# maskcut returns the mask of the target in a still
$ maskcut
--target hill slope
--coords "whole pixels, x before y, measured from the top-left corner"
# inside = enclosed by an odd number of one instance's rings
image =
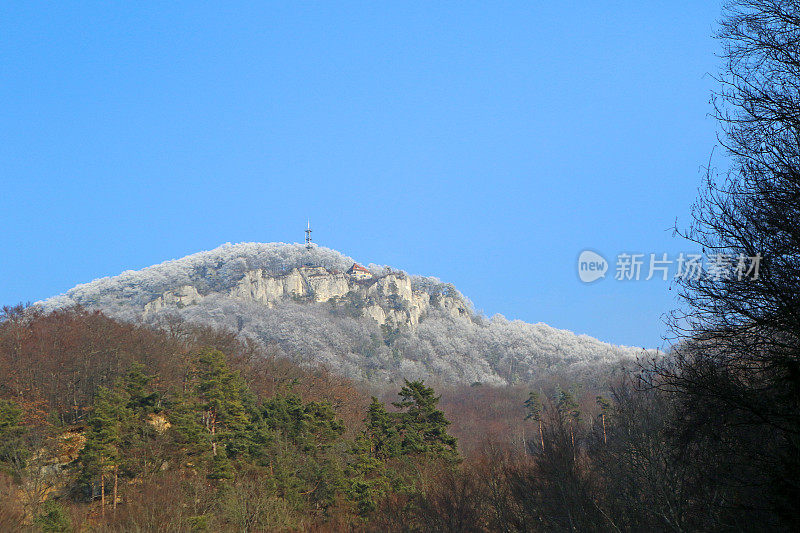
[[[393,382],[406,378],[424,378],[442,384],[481,382],[491,384],[529,381],[545,373],[578,374],[585,379],[631,363],[642,349],[609,345],[593,338],[539,324],[509,321],[500,316],[488,318],[475,314],[469,301],[451,285],[430,277],[414,276],[386,267],[370,265],[366,273],[346,273],[355,261],[332,249],[281,243],[247,243],[223,246],[164,263],[83,284],[38,304],[46,310],[75,305],[99,309],[116,318],[160,324],[173,314],[190,321],[229,328],[302,363],[325,365],[345,376],[377,382]]]

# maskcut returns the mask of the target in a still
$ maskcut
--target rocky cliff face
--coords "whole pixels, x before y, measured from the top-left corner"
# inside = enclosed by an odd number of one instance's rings
[[[144,316],[152,315],[164,309],[175,308],[181,308],[199,303],[204,298],[199,293],[196,288],[190,285],[184,285],[175,290],[167,291],[160,296],[144,306]]]
[[[248,270],[232,288],[227,290],[227,296],[235,300],[258,303],[272,308],[286,300],[322,303],[327,302],[335,306],[352,305],[364,316],[369,317],[379,324],[396,328],[405,327],[414,328],[432,308],[439,309],[456,319],[469,320],[471,316],[469,308],[463,298],[438,294],[432,297],[427,291],[413,289],[410,276],[402,272],[391,272],[368,279],[362,279],[320,266],[303,266],[294,268],[284,274],[273,274],[264,269]],[[184,285],[176,289],[167,291],[144,305],[143,316],[146,319],[159,313],[199,304],[205,297],[193,285]]]

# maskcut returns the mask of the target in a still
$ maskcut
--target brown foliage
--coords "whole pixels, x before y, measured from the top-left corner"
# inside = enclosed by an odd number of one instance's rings
[[[10,477],[0,472],[0,531],[12,533],[23,529],[25,522],[25,512],[18,494],[18,490],[14,485]]]

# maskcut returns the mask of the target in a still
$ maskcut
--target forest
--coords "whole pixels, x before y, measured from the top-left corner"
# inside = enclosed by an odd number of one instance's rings
[[[388,391],[343,378],[322,367],[299,366],[273,348],[238,335],[236,331],[175,320],[158,325],[128,322],[77,306],[54,310],[22,305],[4,307],[0,319],[0,531],[800,531],[800,147],[800,1],[738,0],[728,3],[719,30],[723,62],[712,104],[727,162],[721,170],[709,164],[688,228],[675,228],[679,236],[717,253],[763,257],[758,278],[700,276],[678,280],[681,304],[668,318],[674,337],[670,351],[658,357],[642,356],[633,370],[587,379],[553,372],[512,386],[479,384],[435,388],[421,379],[407,380]]]
[[[243,342],[230,332],[175,322],[170,332],[126,323],[78,308],[47,313],[21,306],[4,308],[0,330],[0,431],[2,476],[0,530],[82,531],[95,529],[184,531],[341,529],[370,530],[491,528],[499,518],[488,515],[491,494],[489,486],[476,486],[484,468],[512,467],[511,457],[523,458],[552,432],[548,412],[564,414],[574,453],[602,425],[581,424],[582,410],[574,391],[558,390],[555,405],[533,393],[523,403],[522,391],[475,387],[449,391],[445,401],[421,381],[407,382],[387,400],[370,397],[362,387],[322,370],[311,371],[264,352],[259,344]],[[471,493],[456,517],[448,506],[456,486]],[[517,442],[508,436],[528,425],[528,439]],[[603,399],[592,412],[605,413],[609,403]],[[480,433],[496,435],[492,441],[481,439]],[[453,432],[449,417],[461,422]],[[460,446],[454,434],[466,436]]]
[[[554,382],[542,383],[537,391],[479,386],[446,391],[444,400],[422,382],[408,382],[384,400],[369,396],[363,387],[322,370],[309,371],[224,331],[177,323],[168,331],[128,324],[78,308],[46,314],[21,306],[5,309],[0,327],[0,443],[1,487],[0,529],[56,531],[113,530],[167,531],[284,530],[495,530],[584,529],[606,514],[617,516],[624,501],[597,502],[601,483],[621,483],[620,472],[600,470],[599,465],[621,465],[634,458],[633,444],[654,460],[665,450],[652,446],[654,436],[664,431],[665,415],[655,397],[634,395],[630,383],[622,383],[613,396],[603,397],[574,383],[570,390]],[[628,490],[642,490],[645,479],[665,490],[679,475],[651,465],[642,472],[631,472]],[[624,512],[638,525],[658,509],[639,501],[639,492]],[[629,440],[632,430],[647,441]]]
[[[543,381],[535,389],[477,386],[446,390],[441,397],[422,382],[409,382],[384,398],[371,397],[364,387],[323,370],[308,370],[263,351],[259,344],[243,342],[230,332],[176,322],[169,331],[121,322],[78,308],[46,314],[19,306],[5,308],[0,326],[0,492],[0,528],[4,531],[223,531],[244,530],[485,531],[749,529],[756,513],[768,524],[770,512],[752,507],[757,499],[741,501],[742,487],[720,495],[720,486],[708,487],[715,450],[679,448],[673,432],[680,406],[670,394],[644,386],[640,377],[621,377],[602,394],[585,385]]]

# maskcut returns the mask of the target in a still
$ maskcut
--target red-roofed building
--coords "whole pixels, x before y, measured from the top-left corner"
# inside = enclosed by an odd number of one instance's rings
[[[362,280],[365,279],[369,279],[373,277],[372,273],[367,269],[358,263],[354,263],[346,273],[356,279]]]

